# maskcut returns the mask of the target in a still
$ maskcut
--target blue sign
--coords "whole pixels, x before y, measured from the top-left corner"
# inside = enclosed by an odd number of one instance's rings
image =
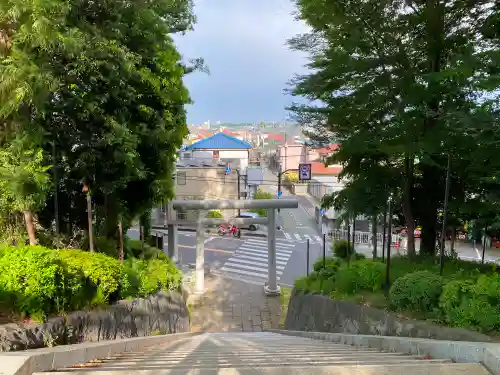
[[[226,174],[230,173],[231,172],[231,168],[229,166],[225,168],[227,169],[225,170]]]
[[[280,191],[278,193],[278,197],[281,197],[283,193]]]
[[[321,217],[322,216],[325,214],[325,211],[326,213],[325,209],[320,209],[320,213],[319,211]]]

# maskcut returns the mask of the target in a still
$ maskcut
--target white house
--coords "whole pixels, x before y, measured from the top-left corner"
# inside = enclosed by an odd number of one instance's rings
[[[226,161],[231,164],[231,168],[237,168],[243,171],[247,169],[249,158],[249,152],[252,146],[248,143],[223,133],[220,132],[201,140],[186,147],[181,152],[181,159],[200,159],[210,161],[215,160]]]

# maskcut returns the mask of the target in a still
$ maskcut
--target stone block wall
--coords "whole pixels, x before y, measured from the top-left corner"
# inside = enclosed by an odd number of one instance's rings
[[[170,292],[131,301],[122,301],[115,305],[93,311],[82,311],[70,313],[66,316],[53,318],[42,324],[9,324],[0,326],[0,352],[23,350],[70,344],[146,336],[164,334],[190,332],[189,312],[185,300],[182,295],[176,292]]]
[[[424,321],[406,319],[394,313],[345,301],[335,301],[327,296],[311,294],[306,294],[294,289],[290,299],[285,324],[285,330],[308,331],[387,336],[398,336],[430,339],[479,342],[492,341],[490,337],[481,333],[458,328],[450,328]]]

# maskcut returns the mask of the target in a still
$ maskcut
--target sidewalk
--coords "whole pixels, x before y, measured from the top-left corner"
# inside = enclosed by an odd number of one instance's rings
[[[191,315],[191,329],[194,333],[198,331],[213,332],[242,331],[256,332],[278,327],[281,315],[280,297],[267,297],[264,293],[263,286],[255,285],[210,274],[205,274],[205,281],[206,293],[200,298],[191,295],[188,299],[188,304]]]

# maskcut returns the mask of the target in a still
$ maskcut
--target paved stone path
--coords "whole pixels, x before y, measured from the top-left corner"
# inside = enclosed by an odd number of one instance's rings
[[[242,331],[248,332],[265,330],[278,327],[281,315],[280,297],[267,297],[264,293],[263,287],[214,275],[208,274],[205,278],[206,293],[201,297],[189,297],[188,302],[191,313],[191,331],[215,332]]]

